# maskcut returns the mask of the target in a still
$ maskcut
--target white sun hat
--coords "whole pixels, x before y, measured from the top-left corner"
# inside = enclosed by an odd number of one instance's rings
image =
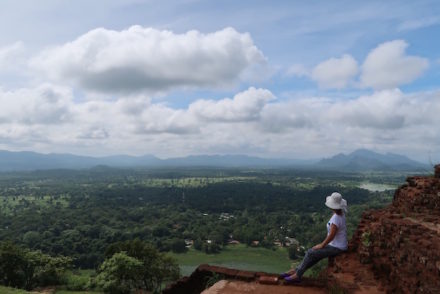
[[[341,209],[345,211],[346,213],[347,209],[347,201],[344,199],[343,199],[341,194],[337,192],[335,192],[328,196],[327,195],[326,200],[325,205],[330,208],[333,209]]]

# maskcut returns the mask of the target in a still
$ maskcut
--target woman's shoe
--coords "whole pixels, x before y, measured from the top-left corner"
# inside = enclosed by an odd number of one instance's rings
[[[279,278],[283,279],[292,275],[296,273],[296,270],[292,269],[292,270],[280,274]]]
[[[279,278],[283,279],[290,276],[290,274],[286,272],[285,273],[281,273],[279,277]]]
[[[298,277],[294,278],[290,278],[290,276],[286,277],[284,279],[287,284],[294,284],[299,283],[301,282],[301,278]]]

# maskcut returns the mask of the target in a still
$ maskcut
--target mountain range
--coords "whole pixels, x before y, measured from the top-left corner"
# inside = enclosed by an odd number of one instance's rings
[[[369,150],[360,149],[348,154],[338,154],[330,158],[319,160],[311,160],[262,158],[243,155],[200,155],[165,159],[161,159],[152,155],[136,156],[120,155],[101,157],[82,156],[70,154],[45,154],[26,151],[22,152],[0,151],[0,171],[22,171],[56,169],[82,169],[91,168],[97,166],[104,166],[125,168],[132,167],[282,167],[313,168],[347,171],[388,170],[408,170],[423,169],[428,166],[410,159],[406,156],[388,153],[384,154],[377,153]]]
[[[347,155],[340,153],[330,158],[322,159],[317,163],[320,168],[326,169],[350,171],[381,171],[400,170],[404,171],[409,170],[421,170],[430,168],[426,165],[408,158],[408,157],[402,155],[391,153],[381,154],[365,149],[359,149]]]

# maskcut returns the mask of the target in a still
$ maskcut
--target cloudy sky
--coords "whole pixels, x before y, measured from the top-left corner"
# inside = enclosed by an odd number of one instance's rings
[[[229,1],[75,0],[1,0],[0,5],[0,149],[97,155],[124,154],[153,154],[163,158],[196,154],[244,154],[264,157],[315,158],[362,148],[403,154],[427,163],[440,160],[440,4],[436,1]]]

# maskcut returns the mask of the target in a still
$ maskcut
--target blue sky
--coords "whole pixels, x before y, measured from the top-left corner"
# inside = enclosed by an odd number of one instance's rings
[[[159,1],[133,0],[83,1],[14,1],[4,0],[0,5],[0,101],[4,107],[0,112],[0,149],[99,155],[118,154],[153,154],[164,157],[198,154],[244,154],[268,157],[313,158],[362,148],[405,154],[420,161],[440,160],[440,135],[438,130],[440,105],[439,79],[440,75],[440,4],[436,1]]]

